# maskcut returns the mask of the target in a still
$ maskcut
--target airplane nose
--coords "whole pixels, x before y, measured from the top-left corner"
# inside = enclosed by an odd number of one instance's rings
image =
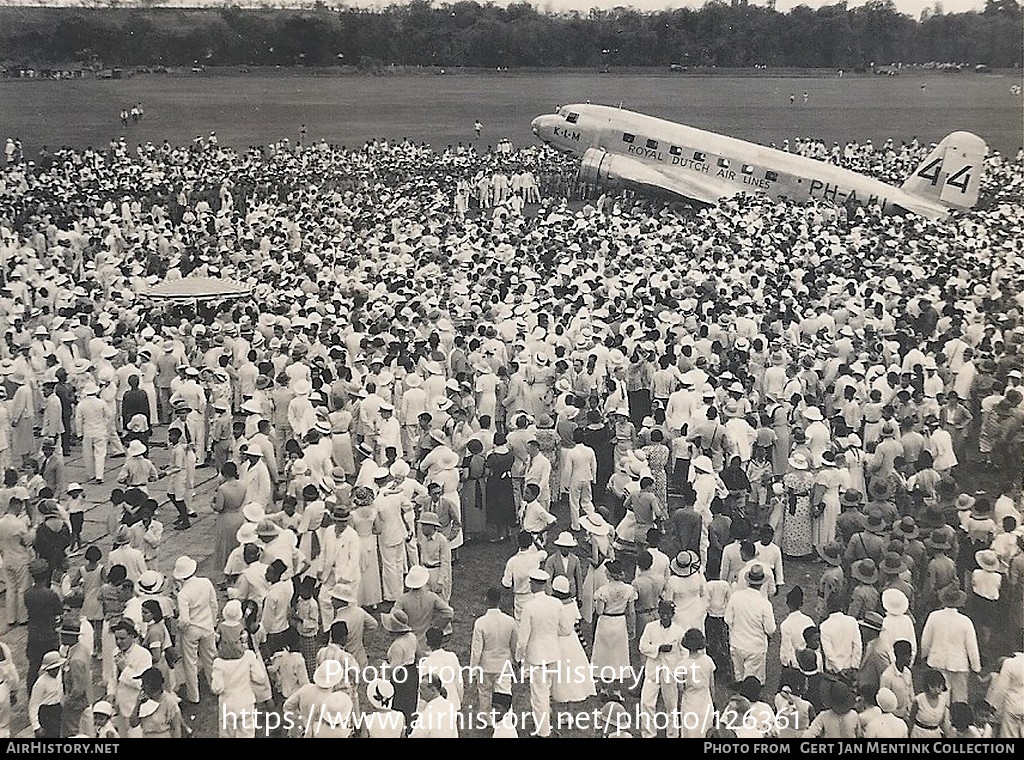
[[[536,117],[531,123],[531,127],[532,131],[535,136],[539,136],[539,131],[542,120],[543,117]]]

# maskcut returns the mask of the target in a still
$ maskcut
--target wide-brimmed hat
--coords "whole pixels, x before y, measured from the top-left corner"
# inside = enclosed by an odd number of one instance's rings
[[[892,530],[904,539],[909,540],[919,537],[919,529],[913,517],[907,516],[895,523]]]
[[[881,599],[883,609],[886,613],[894,615],[902,615],[906,613],[909,608],[909,600],[903,591],[893,588],[883,591]]]
[[[351,516],[351,513],[349,509],[343,505],[335,505],[331,510],[330,514],[333,520],[341,522],[349,520]]]
[[[926,547],[932,550],[943,551],[948,551],[952,549],[949,537],[946,531],[941,528],[936,528],[925,542]]]
[[[373,708],[377,710],[388,710],[392,706],[395,692],[394,687],[389,681],[378,678],[374,680],[367,685],[366,695],[368,701]]]
[[[331,689],[341,682],[345,669],[342,663],[334,659],[327,659],[320,663],[314,672],[313,683],[320,688]]]
[[[274,539],[280,534],[281,530],[275,523],[270,520],[265,518],[259,522],[256,528],[256,533],[259,539],[266,541]]]
[[[258,540],[258,536],[256,532],[256,523],[246,522],[236,531],[235,537],[238,544],[242,546],[249,544],[256,544]]]
[[[129,457],[135,457],[144,455],[147,450],[146,446],[140,441],[136,439],[130,442],[126,450],[126,455]]]
[[[789,466],[797,470],[807,470],[809,467],[809,463],[805,455],[800,452],[794,452],[788,459]]]
[[[907,570],[906,563],[900,555],[894,552],[888,552],[882,560],[880,567],[882,573],[886,575],[899,575]]]
[[[174,579],[181,581],[191,578],[195,573],[197,569],[197,565],[196,561],[187,555],[182,555],[176,561],[173,570],[173,575]]]
[[[832,542],[822,547],[817,547],[817,551],[822,560],[830,565],[837,566],[842,564],[842,549],[837,542]]]
[[[408,618],[404,610],[398,609],[390,612],[386,612],[381,615],[381,624],[384,629],[392,633],[404,633],[412,630],[409,624]]]
[[[140,575],[137,583],[139,590],[145,593],[155,594],[163,587],[165,580],[164,574],[155,570],[147,570]]]
[[[674,557],[670,563],[670,572],[681,577],[688,577],[696,572],[699,566],[699,558],[694,552],[687,550],[682,550]]]
[[[127,544],[131,542],[130,532],[127,525],[122,525],[118,527],[112,542],[115,548],[119,546]]]
[[[62,657],[58,651],[51,651],[44,654],[39,669],[44,671],[51,670],[61,667],[66,661],[66,659]]]
[[[329,596],[333,603],[347,604],[350,605],[354,603],[356,595],[349,584],[338,582],[330,589]]]
[[[92,713],[95,715],[102,715],[108,717],[108,718],[113,716],[115,712],[114,706],[108,700],[101,700],[92,705]]]
[[[558,536],[553,543],[555,547],[570,548],[574,548],[578,546],[578,543],[570,531],[563,531]]]
[[[894,494],[894,488],[892,482],[888,479],[876,478],[869,484],[869,492],[873,500],[878,501],[887,501],[891,500]]]
[[[263,520],[266,516],[264,507],[259,502],[248,502],[242,506],[242,515],[247,522],[258,523]]]
[[[954,584],[949,584],[938,592],[938,602],[944,607],[963,607],[967,600],[967,596],[959,587]]]
[[[583,515],[580,519],[580,525],[586,531],[596,536],[605,536],[609,534],[611,527],[600,514],[595,512]]]
[[[841,506],[853,506],[855,507],[860,505],[863,497],[859,490],[853,489],[846,489],[841,496]]]
[[[757,563],[751,566],[747,572],[746,577],[748,586],[755,588],[759,587],[765,583],[766,579],[766,575],[764,567],[761,564]]]
[[[874,611],[867,611],[862,619],[858,621],[859,625],[865,628],[876,631],[881,631],[883,623],[883,619],[881,615]]]
[[[865,529],[872,533],[883,535],[888,531],[888,525],[882,514],[878,512],[869,513],[865,522]]]
[[[963,512],[972,510],[976,502],[975,498],[968,494],[962,493],[957,496],[955,503],[956,512]]]
[[[421,565],[413,565],[405,576],[405,584],[406,588],[413,590],[419,589],[425,586],[429,580],[429,572],[427,568]]]
[[[436,512],[428,511],[423,511],[417,521],[420,525],[429,525],[440,528],[442,525]]]
[[[995,551],[989,549],[986,549],[975,552],[975,559],[980,569],[991,572],[998,572],[1001,568],[1001,564],[998,556]]]
[[[854,564],[852,569],[853,578],[861,583],[872,585],[878,581],[878,572],[876,564],[874,560],[869,558],[865,558]]]

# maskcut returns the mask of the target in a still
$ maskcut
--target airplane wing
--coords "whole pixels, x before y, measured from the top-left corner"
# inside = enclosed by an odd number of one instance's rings
[[[667,192],[714,206],[722,197],[730,197],[738,193],[736,188],[709,176],[704,176],[690,170],[679,168],[670,174],[625,156],[613,154],[598,148],[589,148],[584,155],[581,166],[581,180],[587,184],[630,187],[638,189]]]

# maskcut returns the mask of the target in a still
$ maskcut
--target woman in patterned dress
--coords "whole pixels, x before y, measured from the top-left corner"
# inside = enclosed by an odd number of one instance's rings
[[[537,417],[537,428],[534,436],[540,445],[540,452],[551,462],[551,470],[549,480],[549,491],[552,503],[557,503],[561,490],[561,467],[560,458],[561,446],[560,437],[554,427],[554,422],[551,416],[545,412]]]
[[[664,434],[661,429],[657,428],[650,431],[650,443],[643,447],[652,476],[655,482],[654,491],[661,508],[660,519],[667,519],[669,513],[667,497],[668,467],[670,452],[664,441]]]
[[[810,471],[807,457],[800,453],[794,453],[788,460],[790,471],[783,476],[784,496],[784,515],[782,525],[782,543],[781,548],[784,555],[791,557],[805,557],[813,551],[812,532],[812,522],[811,493],[815,480],[814,474]]]

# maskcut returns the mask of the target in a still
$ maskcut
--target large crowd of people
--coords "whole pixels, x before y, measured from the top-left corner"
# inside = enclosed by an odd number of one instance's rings
[[[1019,737],[1024,729],[1024,219],[1022,158],[988,157],[980,209],[937,222],[860,208],[744,197],[693,210],[577,187],[572,160],[541,147],[489,151],[378,141],[355,148],[281,142],[240,152],[212,141],[130,147],[122,138],[101,150],[60,149],[31,161],[9,146],[0,176],[0,540],[8,635],[27,625],[25,656],[0,643],[0,732],[11,735],[26,704],[28,729],[38,737],[188,737],[203,710],[220,737],[554,736]],[[928,153],[919,143],[833,146],[804,138],[793,150],[898,182]],[[164,301],[147,294],[157,283],[200,277],[230,281],[248,296]],[[170,514],[195,551],[168,557],[161,516]],[[593,725],[565,727],[560,709],[595,709]],[[196,499],[196,476],[217,475],[212,508]],[[90,536],[85,514],[96,509],[104,528]],[[467,620],[468,593],[488,611]],[[85,477],[66,476],[79,456]]]

